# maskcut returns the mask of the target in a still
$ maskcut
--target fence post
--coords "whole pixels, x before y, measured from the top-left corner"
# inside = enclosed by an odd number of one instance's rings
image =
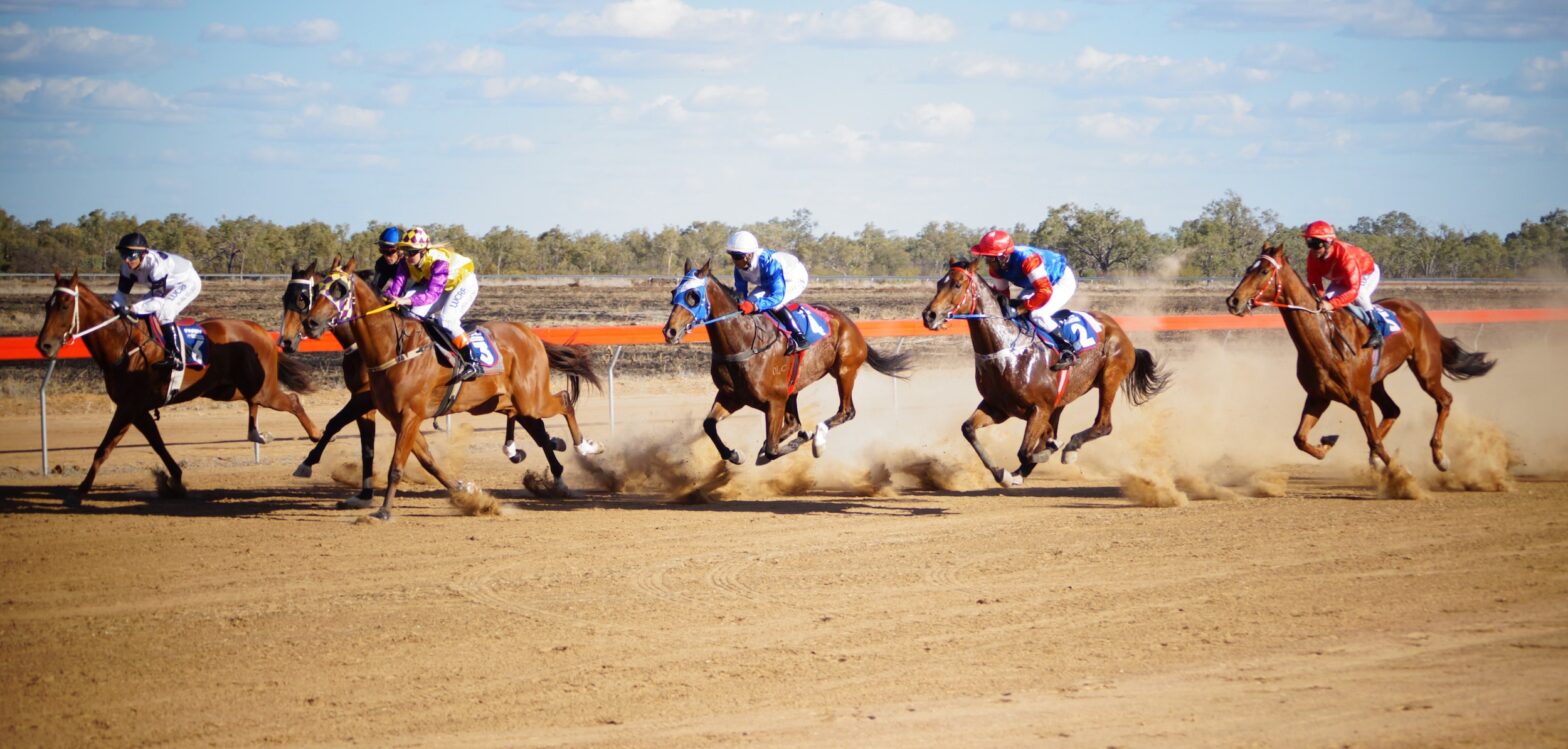
[[[47,476],[49,472],[48,433],[46,389],[51,379],[57,363],[58,359],[51,359],[39,389],[41,449],[41,474]]]
[[[1472,346],[1472,351],[1479,351],[1479,342],[1481,338],[1482,332],[1484,329],[1484,323],[1478,325]]]
[[[614,436],[616,432],[616,409],[615,386],[615,368],[622,351],[623,346],[615,346],[611,361],[608,366],[608,391],[610,434]]]

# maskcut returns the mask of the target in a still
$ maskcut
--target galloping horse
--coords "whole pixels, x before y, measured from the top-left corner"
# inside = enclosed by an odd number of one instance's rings
[[[1384,378],[1408,362],[1421,388],[1437,402],[1437,417],[1431,442],[1432,460],[1439,470],[1448,471],[1450,462],[1443,452],[1443,431],[1453,398],[1440,381],[1443,373],[1458,380],[1485,375],[1496,364],[1481,352],[1467,352],[1454,338],[1443,337],[1421,306],[1407,299],[1382,299],[1376,303],[1396,313],[1403,331],[1389,336],[1381,349],[1361,349],[1369,333],[1363,324],[1342,310],[1326,316],[1317,311],[1317,296],[1290,265],[1282,247],[1265,242],[1258,258],[1249,267],[1226,302],[1230,312],[1241,317],[1257,306],[1279,306],[1287,331],[1298,352],[1297,379],[1308,393],[1294,440],[1298,448],[1321,460],[1337,441],[1337,435],[1325,436],[1317,446],[1308,441],[1309,432],[1332,400],[1344,403],[1357,413],[1366,436],[1371,459],[1393,464],[1382,442],[1401,412],[1383,385]],[[1383,416],[1380,424],[1372,410],[1375,402]]]
[[[866,363],[885,376],[900,377],[909,369],[909,353],[884,355],[869,346],[855,324],[841,312],[825,305],[814,305],[828,316],[830,331],[826,339],[798,354],[786,354],[787,337],[764,315],[740,316],[736,293],[711,275],[711,262],[694,271],[689,259],[672,297],[673,309],[662,332],[667,343],[676,343],[698,325],[710,325],[711,376],[719,391],[702,426],[723,459],[738,465],[744,461],[738,452],[726,446],[717,432],[717,422],[746,405],[766,413],[766,438],[756,462],[762,466],[794,451],[810,437],[815,455],[820,457],[826,446],[829,429],[854,418],[853,388],[860,366]],[[800,390],[828,374],[838,381],[839,409],[809,437],[802,429],[796,398]],[[798,431],[790,441],[780,445],[783,436]]]
[[[1072,436],[1061,456],[1064,464],[1073,462],[1084,443],[1112,433],[1111,412],[1118,384],[1136,406],[1166,389],[1170,375],[1161,372],[1150,351],[1136,348],[1114,319],[1100,312],[1089,313],[1103,326],[1100,345],[1079,354],[1077,364],[1055,375],[1049,371],[1051,350],[1038,340],[1026,321],[1010,320],[994,292],[977,278],[971,262],[950,259],[948,272],[937,282],[935,295],[923,311],[922,321],[929,330],[941,330],[954,315],[967,319],[975,357],[975,379],[983,400],[962,426],[962,433],[996,481],[1003,486],[1019,486],[1037,464],[1047,461],[1058,448],[1054,436],[1064,407],[1093,388],[1099,388],[1099,409],[1093,426]],[[1018,455],[1021,464],[1016,475],[993,463],[977,441],[977,430],[1013,418],[1025,419],[1027,424]]]
[[[293,473],[296,478],[309,478],[334,436],[351,422],[357,424],[360,441],[362,482],[358,500],[367,503],[373,496],[371,481],[373,470],[376,407],[370,391],[369,373],[349,325],[344,321],[332,320],[326,325],[345,353],[341,363],[345,386],[352,396],[327,423],[322,435]],[[296,263],[282,297],[283,313],[278,342],[285,353],[294,353],[298,348],[301,336],[315,338],[323,334],[322,326],[314,325],[309,333],[305,331],[307,316],[319,293],[324,277],[316,271],[315,261],[302,270]],[[503,452],[513,463],[521,463],[527,454],[515,445],[516,420],[508,418]],[[412,453],[428,471],[432,465],[424,439],[420,434]],[[558,356],[552,353],[552,365]]]
[[[376,408],[392,423],[397,435],[382,506],[373,516],[384,520],[389,518],[407,456],[417,445],[419,424],[437,411],[450,392],[451,370],[428,354],[433,345],[419,322],[383,313],[392,305],[378,305],[378,295],[366,281],[353,273],[353,259],[345,267],[335,265],[304,323],[306,331],[329,329],[335,321],[347,320],[368,369],[370,389]],[[554,452],[565,447],[548,435],[542,419],[563,415],[579,454],[586,456],[601,453],[603,448],[580,434],[573,405],[583,379],[597,386],[600,382],[584,349],[545,344],[527,327],[511,323],[486,323],[483,327],[494,346],[502,372],[463,384],[447,411],[480,415],[497,411],[519,421],[544,451],[557,485],[562,486],[562,467]],[[549,371],[553,368],[569,376],[571,391],[549,392]],[[457,489],[457,482],[432,463],[430,472],[449,490]],[[367,506],[350,502],[347,506]]]
[[[35,344],[44,357],[53,358],[69,341],[80,338],[104,373],[106,390],[116,406],[108,428],[76,495],[65,500],[68,506],[77,506],[93,485],[98,470],[130,426],[135,425],[164,463],[174,492],[183,493],[182,470],[167,450],[150,410],[203,397],[221,401],[245,400],[249,404],[248,439],[260,443],[267,441],[255,424],[260,406],[293,414],[313,440],[321,436],[294,393],[287,392],[284,387],[303,394],[312,391],[305,366],[279,353],[265,330],[254,322],[230,319],[211,319],[200,322],[210,345],[204,368],[186,370],[183,386],[172,401],[164,402],[169,373],[154,371],[149,365],[167,355],[142,326],[114,313],[106,302],[73,275],[68,280],[55,273],[55,289],[45,304],[45,319]]]

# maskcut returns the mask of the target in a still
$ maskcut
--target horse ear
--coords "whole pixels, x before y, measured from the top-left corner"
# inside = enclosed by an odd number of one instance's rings
[[[311,264],[305,268],[305,274],[307,275],[314,274],[316,271],[318,261],[313,258]]]
[[[698,277],[708,277],[711,273],[711,260],[707,260],[698,272]]]
[[[73,269],[72,275],[69,282],[73,284],[77,283],[79,276],[79,269]]]
[[[60,284],[62,280],[59,269],[56,266],[53,270],[53,274],[56,285]]]
[[[344,272],[350,273],[354,272],[357,262],[357,258],[350,258],[347,263],[343,268]]]
[[[684,264],[683,275],[689,274],[691,272],[692,268],[691,260],[688,258],[684,259]]]

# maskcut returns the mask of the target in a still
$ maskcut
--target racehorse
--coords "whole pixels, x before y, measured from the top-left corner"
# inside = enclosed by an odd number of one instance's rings
[[[347,320],[369,372],[370,390],[377,409],[392,423],[397,435],[382,506],[372,516],[388,521],[391,509],[408,455],[417,443],[419,424],[446,405],[446,412],[465,412],[477,415],[500,412],[518,420],[546,453],[557,487],[562,487],[562,466],[553,453],[562,446],[548,435],[542,419],[563,415],[579,455],[588,456],[603,452],[602,446],[581,436],[573,405],[583,379],[597,386],[600,381],[584,348],[543,344],[528,327],[511,323],[488,323],[482,326],[494,346],[501,372],[466,383],[451,382],[451,370],[429,354],[434,345],[418,321],[384,313],[394,306],[378,304],[378,293],[354,272],[354,260],[343,266],[334,265],[305,322],[307,334],[313,327],[325,329],[335,321]],[[569,376],[570,391],[548,392],[551,367]],[[449,490],[456,490],[459,484],[433,463],[431,473]]]
[[[36,341],[37,350],[51,359],[70,341],[81,338],[104,374],[107,391],[116,407],[89,471],[66,505],[76,507],[91,488],[99,469],[130,426],[135,425],[164,463],[172,492],[183,495],[182,470],[167,450],[150,410],[203,397],[221,401],[245,400],[249,407],[248,440],[262,444],[268,440],[255,425],[260,406],[293,414],[313,440],[321,436],[295,394],[312,391],[305,365],[278,352],[266,330],[252,321],[218,318],[201,321],[209,346],[204,367],[187,369],[182,387],[172,400],[165,401],[170,373],[157,371],[150,366],[169,354],[143,326],[115,313],[104,300],[89,289],[74,273],[68,280],[55,273],[55,288],[45,304],[45,319]]]
[[[1310,289],[1290,264],[1282,246],[1265,242],[1258,258],[1251,264],[1226,302],[1230,312],[1241,317],[1260,305],[1280,308],[1286,329],[1298,352],[1297,377],[1307,394],[1294,442],[1299,449],[1322,460],[1339,437],[1327,435],[1316,445],[1309,443],[1309,432],[1332,400],[1345,404],[1358,414],[1369,445],[1369,461],[1393,465],[1383,441],[1401,412],[1382,384],[1384,379],[1408,361],[1420,387],[1436,401],[1437,416],[1431,443],[1432,459],[1438,470],[1447,471],[1451,465],[1443,450],[1443,431],[1453,398],[1441,381],[1443,373],[1458,381],[1484,375],[1496,364],[1482,352],[1466,352],[1455,339],[1442,336],[1422,307],[1411,300],[1392,298],[1376,302],[1396,314],[1403,331],[1387,337],[1381,349],[1361,349],[1369,333],[1364,325],[1343,309],[1326,316],[1317,312],[1318,293]],[[1381,424],[1373,411],[1374,402],[1383,414]]]
[[[1115,319],[1098,312],[1089,312],[1103,327],[1098,345],[1079,354],[1075,365],[1054,375],[1049,369],[1054,351],[1042,344],[1026,320],[1015,320],[1006,315],[997,295],[977,277],[971,261],[949,260],[949,271],[937,282],[935,294],[922,313],[922,321],[929,330],[941,330],[954,316],[967,319],[975,358],[975,379],[983,400],[960,429],[995,480],[1003,486],[1019,486],[1037,464],[1047,461],[1059,447],[1054,438],[1064,406],[1096,387],[1099,391],[1099,410],[1092,426],[1072,436],[1062,453],[1063,464],[1071,464],[1084,443],[1112,433],[1111,413],[1118,384],[1136,406],[1165,390],[1169,383],[1169,373],[1163,373],[1150,352],[1135,347]],[[1016,475],[995,464],[977,441],[977,430],[1011,419],[1024,419],[1027,425],[1018,454],[1020,465]]]
[[[370,390],[369,373],[347,322],[332,320],[326,326],[343,350],[342,368],[345,386],[351,394],[349,401],[328,421],[322,436],[294,472],[295,477],[309,479],[333,437],[351,422],[357,424],[360,441],[362,482],[358,500],[365,503],[373,498],[371,479],[373,468],[376,408]],[[279,344],[285,353],[295,353],[302,333],[313,338],[321,336],[323,326],[315,325],[309,333],[305,333],[307,317],[325,278],[315,270],[318,263],[314,261],[303,270],[295,263],[282,297],[283,315],[279,333]],[[527,455],[515,445],[516,421],[509,418],[503,452],[515,463],[521,463]],[[428,472],[433,464],[424,439],[420,434],[412,452]]]
[[[710,326],[711,376],[719,391],[702,426],[723,459],[738,465],[744,461],[737,451],[727,447],[717,432],[718,422],[746,405],[766,413],[766,438],[755,463],[762,466],[794,451],[808,439],[812,439],[814,456],[820,457],[825,450],[829,430],[854,418],[853,388],[860,366],[867,363],[878,372],[891,377],[903,377],[910,367],[910,353],[882,354],[868,345],[855,323],[837,309],[824,305],[814,305],[828,317],[829,333],[825,339],[797,354],[785,354],[788,339],[766,315],[740,316],[735,292],[712,276],[710,262],[695,270],[687,259],[682,279],[672,294],[672,311],[662,331],[667,343],[674,344],[699,325]],[[799,391],[827,374],[837,381],[839,401],[838,411],[809,436],[802,430],[797,401]],[[789,441],[781,444],[785,434],[796,433]]]

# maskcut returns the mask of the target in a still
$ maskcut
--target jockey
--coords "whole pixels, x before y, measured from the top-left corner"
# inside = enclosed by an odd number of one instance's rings
[[[422,227],[412,227],[400,236],[401,260],[385,294],[400,304],[410,307],[412,312],[427,319],[427,329],[437,341],[454,354],[460,363],[454,369],[454,378],[471,381],[483,372],[469,347],[462,324],[462,317],[475,301],[479,289],[474,262],[445,246],[432,246],[428,235]]]
[[[808,284],[808,273],[801,261],[792,254],[760,248],[757,238],[749,231],[741,230],[732,233],[728,239],[726,249],[734,264],[734,283],[736,292],[741,298],[739,309],[744,314],[767,312],[789,332],[789,342],[786,353],[792,354],[803,350],[807,345],[805,333],[797,328],[786,307],[802,294]]]
[[[403,230],[399,227],[393,226],[385,229],[380,235],[377,243],[380,256],[375,262],[374,269],[370,279],[371,286],[379,292],[386,288],[396,274],[399,263],[400,244],[403,238]]]
[[[1015,246],[1009,232],[994,230],[985,234],[978,244],[971,247],[971,254],[988,258],[989,278],[981,277],[1000,294],[1007,294],[1010,283],[1023,289],[1018,298],[1009,300],[1009,306],[1018,310],[1052,338],[1060,355],[1050,368],[1054,371],[1066,369],[1076,361],[1073,345],[1063,336],[1053,315],[1064,308],[1076,289],[1076,277],[1063,255],[1052,250],[1023,246]]]
[[[116,313],[158,318],[166,355],[155,366],[173,371],[184,369],[184,341],[176,326],[177,317],[200,293],[202,282],[192,263],[181,256],[151,248],[146,238],[139,231],[123,235],[116,248],[122,258],[117,289],[110,303]],[[139,281],[150,288],[141,299],[127,307],[127,295]]]
[[[1370,332],[1364,347],[1376,349],[1384,344],[1381,325],[1377,323],[1371,298],[1380,280],[1380,271],[1370,254],[1358,246],[1346,243],[1337,239],[1334,227],[1325,221],[1314,221],[1302,233],[1310,252],[1307,264],[1307,284],[1316,291],[1325,279],[1328,283],[1318,304],[1319,311],[1327,313],[1339,308],[1345,308],[1366,325]]]

